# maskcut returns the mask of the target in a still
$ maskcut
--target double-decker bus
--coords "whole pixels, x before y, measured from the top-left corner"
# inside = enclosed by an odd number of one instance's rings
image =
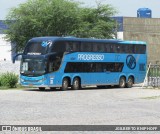
[[[110,85],[117,85],[121,88],[127,87],[130,88],[133,84],[138,83],[142,83],[145,77],[146,71],[147,58],[146,51],[146,43],[142,41],[127,41],[111,39],[98,39],[86,38],[64,37],[36,37],[29,40],[22,54],[20,69],[20,81],[21,85],[26,86],[30,86],[37,87],[41,90],[45,90],[45,88],[49,88],[53,89],[59,87],[63,90],[67,90],[70,87],[75,90],[79,89],[85,86],[91,86],[93,85],[99,87]]]

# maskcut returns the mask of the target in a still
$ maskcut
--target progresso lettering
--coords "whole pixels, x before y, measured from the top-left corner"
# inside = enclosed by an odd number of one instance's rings
[[[104,55],[100,54],[78,54],[78,60],[104,60]]]

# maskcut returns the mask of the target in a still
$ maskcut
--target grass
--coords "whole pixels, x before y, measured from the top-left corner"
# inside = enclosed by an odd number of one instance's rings
[[[146,86],[141,89],[143,89],[156,90],[160,90],[160,87],[154,87],[150,86]]]
[[[11,90],[21,89],[16,87],[14,88],[4,87],[2,86],[1,85],[0,90],[10,90],[13,89]]]
[[[21,89],[30,88],[34,88],[32,87],[26,87],[22,86],[19,84],[17,84],[16,87],[12,88],[7,87],[3,86],[0,86],[0,90],[14,90]]]
[[[160,99],[160,94],[159,96],[154,96],[148,97],[144,97],[141,99],[150,99],[148,100],[153,99]]]

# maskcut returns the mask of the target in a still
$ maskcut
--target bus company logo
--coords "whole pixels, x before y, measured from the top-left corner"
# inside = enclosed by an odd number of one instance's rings
[[[47,47],[48,45],[51,46],[52,45],[52,41],[43,41],[41,45],[43,47]]]
[[[47,42],[43,41],[41,45],[43,47],[45,47],[49,44]]]
[[[126,63],[128,67],[128,68],[133,69],[136,67],[136,60],[132,55],[128,55],[126,59]]]

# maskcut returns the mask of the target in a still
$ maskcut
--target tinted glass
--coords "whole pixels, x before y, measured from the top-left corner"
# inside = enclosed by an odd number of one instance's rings
[[[89,63],[85,62],[68,62],[67,64],[64,72],[67,73],[71,73],[75,72],[73,73],[77,72],[80,73],[85,72],[83,73],[96,72],[108,72],[106,71],[113,72],[121,72],[123,68],[124,64],[125,63],[112,62],[114,63],[107,63],[93,62]]]
[[[54,43],[52,48],[52,52],[65,52],[66,50],[66,42],[62,41],[59,41]]]
[[[22,59],[21,64],[21,69],[20,67],[21,71],[21,74],[28,76],[38,76],[44,74],[46,70],[46,65],[43,59]]]
[[[47,64],[48,68],[47,67],[48,72],[52,72],[57,71],[60,67],[62,59],[63,53],[56,53],[56,55],[50,55],[48,58]]]
[[[73,50],[73,52],[81,50],[80,49],[80,47],[79,42],[67,41],[58,41],[54,43],[52,48],[51,52],[72,52]]]
[[[92,51],[93,43],[85,42],[81,42],[81,51],[86,52],[91,52]]]
[[[146,53],[146,46],[144,45],[135,45],[135,49],[134,47],[135,53],[142,54]]]
[[[48,48],[52,43],[53,42],[48,42],[45,41],[41,42],[29,42],[26,47],[24,51],[25,54],[38,55],[43,55],[47,53]]]
[[[146,45],[136,44],[118,44],[110,43],[92,42],[81,42],[81,43],[78,41],[58,41],[53,44],[51,41],[44,41],[42,42],[30,42],[28,43],[26,48],[24,52],[26,53],[24,54],[29,54],[42,55],[47,53],[48,52],[74,52],[78,51],[87,52],[98,52],[115,53],[121,53],[138,54],[145,54],[146,52]]]

